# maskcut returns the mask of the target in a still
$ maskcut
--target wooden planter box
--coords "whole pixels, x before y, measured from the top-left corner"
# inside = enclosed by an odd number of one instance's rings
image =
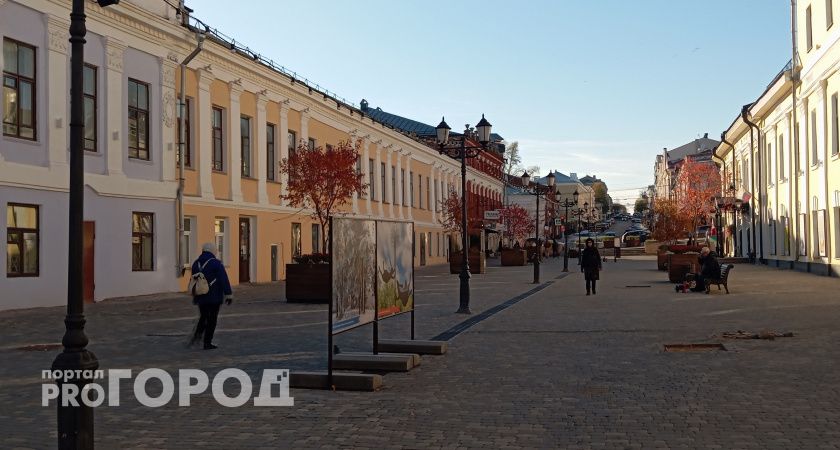
[[[327,303],[330,301],[330,278],[331,264],[286,264],[286,298],[288,302]]]
[[[501,250],[501,266],[522,266],[526,265],[527,261],[527,252],[524,250],[506,249]]]
[[[657,254],[657,266],[658,270],[662,271],[666,271],[668,267],[667,264],[667,260],[669,255],[670,254],[664,251],[658,251]]]
[[[687,273],[691,272],[695,272],[695,268],[698,263],[698,254],[694,253],[687,253],[683,254],[669,254],[667,260],[669,281],[673,283],[679,283],[683,282]]]
[[[484,253],[476,252],[470,252],[469,258],[470,274],[482,274],[486,273],[486,256]],[[461,274],[462,254],[457,252],[450,254],[450,274]]]

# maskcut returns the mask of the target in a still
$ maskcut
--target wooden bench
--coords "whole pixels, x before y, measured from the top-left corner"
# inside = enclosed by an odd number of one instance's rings
[[[722,264],[720,271],[721,275],[719,279],[708,279],[704,280],[705,284],[705,293],[709,295],[711,285],[717,285],[718,289],[721,290],[721,285],[723,285],[726,291],[726,294],[729,294],[728,287],[728,277],[730,272],[734,266],[733,264]]]

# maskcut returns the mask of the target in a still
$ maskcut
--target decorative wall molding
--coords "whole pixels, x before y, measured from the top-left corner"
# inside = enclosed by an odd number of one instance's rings
[[[48,36],[48,46],[49,50],[67,54],[69,46],[69,21],[50,14],[45,14],[44,17],[47,28]]]
[[[123,63],[124,53],[126,46],[124,43],[114,38],[107,36],[103,38],[106,49],[106,66],[111,70],[119,72],[123,72]]]

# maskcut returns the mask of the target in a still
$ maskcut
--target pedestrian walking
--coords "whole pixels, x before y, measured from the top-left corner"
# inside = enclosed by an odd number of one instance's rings
[[[223,302],[231,305],[233,299],[231,286],[224,265],[216,257],[217,249],[213,243],[205,243],[202,248],[202,253],[192,265],[192,278],[190,284],[190,289],[193,296],[193,303],[198,306],[200,313],[199,319],[189,345],[193,345],[203,338],[204,350],[210,350],[218,348],[212,342],[217,323],[218,313]]]
[[[596,294],[596,283],[599,278],[599,273],[602,268],[602,262],[600,254],[591,237],[585,240],[585,247],[582,252],[581,261],[581,269],[584,273],[586,284],[586,295]]]

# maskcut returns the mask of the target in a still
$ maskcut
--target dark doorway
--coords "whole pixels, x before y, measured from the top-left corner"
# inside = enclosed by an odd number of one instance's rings
[[[275,282],[279,280],[278,270],[279,264],[278,246],[276,244],[272,244],[271,247],[271,281]]]
[[[245,283],[250,282],[251,240],[251,223],[250,218],[243,218],[241,217],[239,221],[239,283]]]

